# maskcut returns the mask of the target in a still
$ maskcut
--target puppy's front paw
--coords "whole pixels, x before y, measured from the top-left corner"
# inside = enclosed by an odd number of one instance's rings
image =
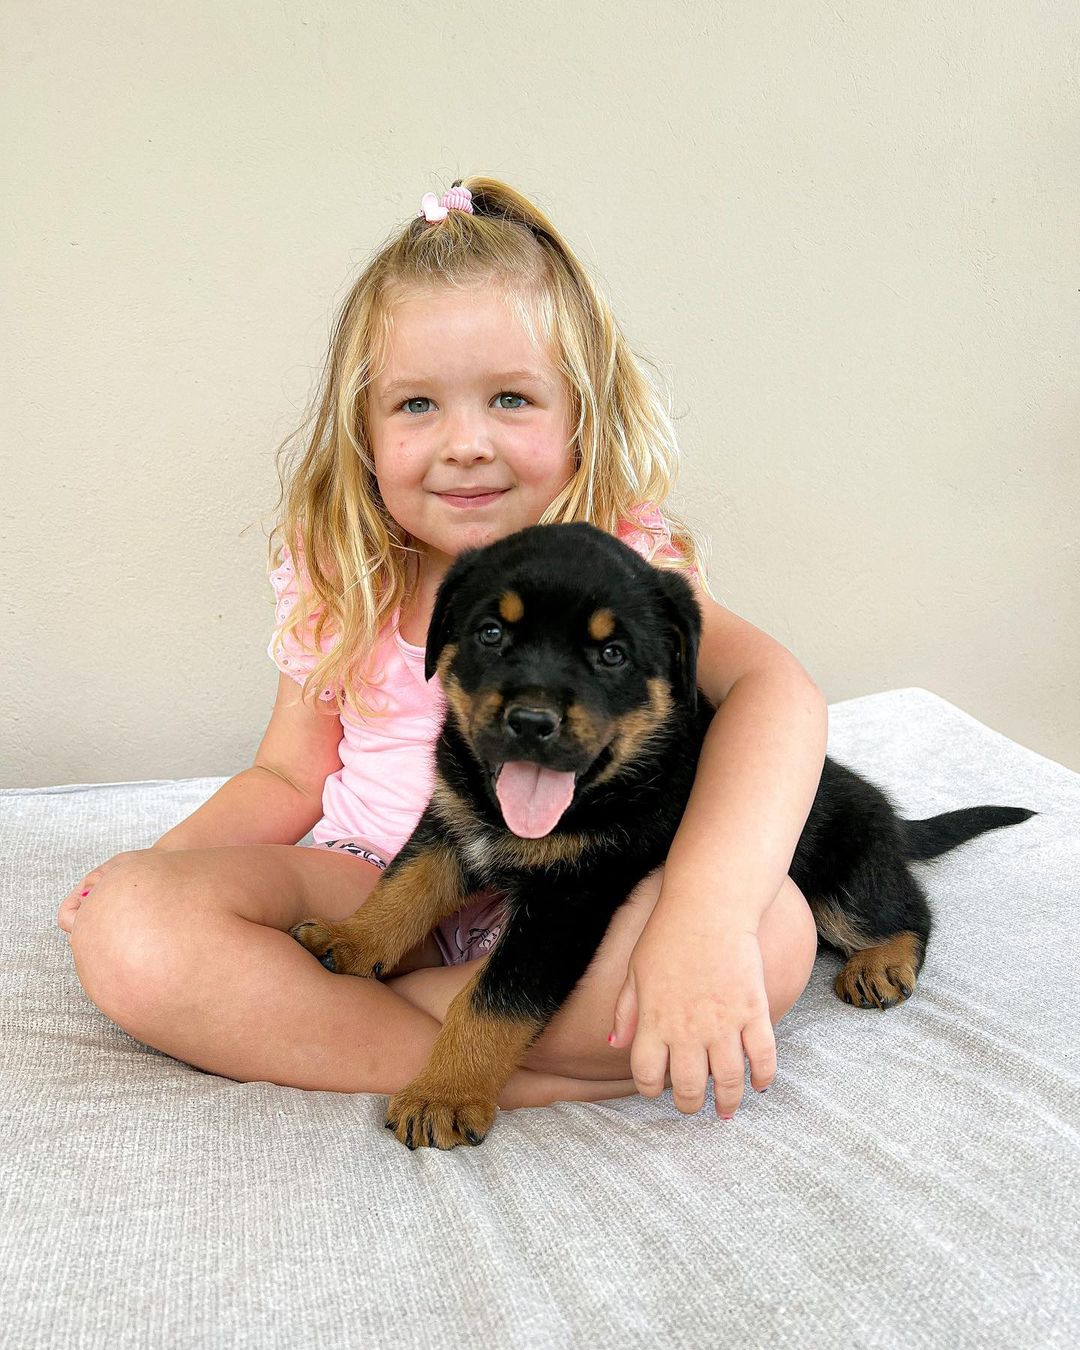
[[[385,1127],[394,1131],[397,1139],[412,1150],[421,1147],[433,1147],[446,1150],[461,1145],[477,1145],[482,1143],[491,1127],[497,1108],[494,1102],[466,1098],[444,1083],[428,1082],[421,1075],[404,1089],[390,1098]]]
[[[371,941],[359,931],[359,926],[349,919],[339,923],[316,919],[296,925],[290,929],[290,935],[315,956],[330,972],[369,977],[380,975],[384,968],[390,968],[392,961],[375,949]]]

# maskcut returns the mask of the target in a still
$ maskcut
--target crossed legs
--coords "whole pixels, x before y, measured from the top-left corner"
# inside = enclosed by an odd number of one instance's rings
[[[199,850],[145,851],[115,866],[95,885],[76,913],[70,936],[77,974],[90,999],[112,1020],[139,1040],[193,1066],[241,1081],[267,1081],[316,1090],[394,1094],[423,1068],[451,999],[474,973],[478,963],[436,968],[437,955],[430,939],[406,957],[388,980],[378,981],[331,974],[287,934],[290,927],[314,914],[337,920],[353,913],[380,878],[379,869],[348,855],[284,844]],[[629,956],[658,896],[660,872],[645,880],[616,915],[585,978],[530,1050],[498,1099],[503,1108],[570,1100],[602,1100],[634,1093],[628,1050],[611,1049],[605,1041]],[[758,927],[773,1024],[793,1005],[808,981],[817,941],[811,914],[798,889],[787,881]]]

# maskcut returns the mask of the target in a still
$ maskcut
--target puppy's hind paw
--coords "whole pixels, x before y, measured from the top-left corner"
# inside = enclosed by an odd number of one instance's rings
[[[858,1007],[884,1009],[906,1001],[914,991],[922,959],[922,943],[916,934],[905,932],[896,935],[887,942],[854,953],[834,981],[834,992],[844,1001]]]

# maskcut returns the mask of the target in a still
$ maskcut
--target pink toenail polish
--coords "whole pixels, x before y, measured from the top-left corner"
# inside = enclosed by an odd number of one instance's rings
[[[81,893],[81,898],[84,898],[89,892],[90,891],[86,890]]]

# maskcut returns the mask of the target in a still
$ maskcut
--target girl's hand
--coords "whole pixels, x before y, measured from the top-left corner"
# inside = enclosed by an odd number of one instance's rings
[[[710,915],[688,925],[687,917],[654,910],[631,955],[625,983],[616,1004],[612,1045],[621,1048],[632,1042],[631,1070],[640,1095],[656,1098],[664,1091],[666,1073],[670,1073],[675,1106],[688,1115],[702,1109],[709,1073],[713,1076],[717,1114],[730,1120],[741,1101],[744,1087],[744,1056],[750,1059],[752,1088],[764,1092],[776,1075],[776,1052],[757,934],[730,926]]]
[[[77,916],[77,912],[86,896],[92,888],[104,875],[115,867],[138,856],[143,852],[151,850],[135,850],[117,854],[86,875],[63,900],[57,913],[57,923],[62,930],[70,934]]]

